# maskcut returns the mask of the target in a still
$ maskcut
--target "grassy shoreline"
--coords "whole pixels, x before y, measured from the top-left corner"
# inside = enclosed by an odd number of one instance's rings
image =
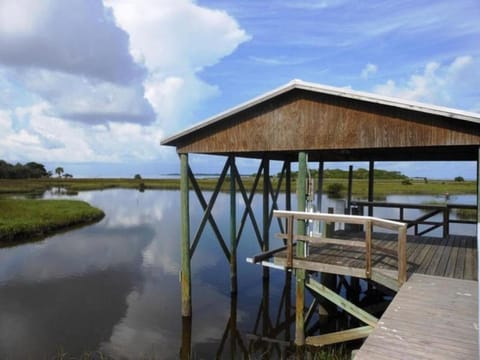
[[[102,190],[116,188],[146,190],[152,189],[179,190],[179,179],[68,179],[50,178],[46,179],[0,180],[0,243],[43,237],[56,231],[94,222],[102,218],[105,214],[100,210],[92,207],[86,203],[69,200],[22,200],[9,198],[11,195],[20,194],[27,196],[40,196],[46,191],[60,189],[68,194],[74,194],[80,191]],[[374,189],[375,199],[382,199],[389,195],[395,194],[408,195],[432,195],[441,196],[447,193],[451,195],[460,194],[476,194],[476,182],[472,181],[457,182],[453,181],[431,180],[427,183],[423,181],[413,181],[407,185],[400,180],[377,180]],[[363,199],[367,198],[368,184],[367,180],[353,180],[353,197]],[[216,186],[217,178],[202,178],[197,180],[202,190],[213,190]],[[324,191],[333,183],[343,184],[344,189],[340,195],[345,197],[347,179],[324,179]],[[246,189],[251,189],[255,179],[251,176],[243,176],[242,180]],[[227,178],[221,191],[229,191],[229,179]],[[271,180],[274,188],[277,188],[278,180],[275,176]],[[262,191],[262,182],[257,186],[257,191]],[[280,189],[284,191],[284,180]],[[295,180],[291,189],[295,191]]]
[[[73,193],[90,190],[101,190],[117,188],[147,190],[152,189],[179,190],[179,179],[143,179],[139,180],[133,179],[65,179],[51,178],[49,179],[0,180],[0,194],[41,194],[50,189],[60,188],[65,189],[67,193]],[[402,180],[376,180],[374,187],[375,197],[379,198],[394,194],[413,195],[442,195],[447,193],[451,195],[460,194],[476,194],[476,181],[471,181],[458,182],[443,180],[431,180],[426,183],[422,181],[413,181],[408,185],[402,184]],[[353,197],[366,198],[368,190],[368,180],[353,180]],[[213,190],[217,182],[216,178],[203,178],[197,180],[201,188],[205,190]],[[347,179],[324,179],[324,191],[331,183],[341,183],[346,190]],[[242,179],[246,188],[250,189],[254,181],[254,177],[245,175]],[[229,182],[226,178],[222,191],[229,191]],[[278,179],[273,176],[272,181],[273,187],[277,187]],[[256,191],[262,191],[261,181],[258,186]],[[293,182],[291,191],[295,191],[295,180]],[[284,190],[285,180],[281,189]]]
[[[102,210],[96,208],[83,201],[73,200],[38,200],[16,199],[0,199],[0,243],[5,244],[27,240],[39,239],[59,231],[96,222],[103,218],[105,214]]]

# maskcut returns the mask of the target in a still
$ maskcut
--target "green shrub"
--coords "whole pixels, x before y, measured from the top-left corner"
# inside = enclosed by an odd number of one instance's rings
[[[333,198],[337,198],[341,197],[343,190],[344,192],[345,187],[343,184],[339,183],[331,183],[333,184],[329,184],[327,188],[327,193],[329,197]]]
[[[458,218],[462,220],[476,220],[477,218],[477,213],[476,209],[456,209],[455,211]]]

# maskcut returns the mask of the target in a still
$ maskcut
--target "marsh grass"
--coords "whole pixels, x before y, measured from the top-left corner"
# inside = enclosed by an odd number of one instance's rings
[[[19,199],[7,199],[0,199],[0,242],[6,242],[43,237],[56,231],[76,226],[95,222],[103,218],[104,214],[102,210],[92,207],[86,202],[74,200],[41,200]]]
[[[102,190],[116,188],[135,189],[148,191],[152,189],[179,190],[179,179],[103,179],[98,178],[80,179],[64,179],[50,178],[46,179],[0,180],[0,194],[41,194],[50,189],[64,189],[68,193],[83,191]],[[430,180],[427,184],[423,181],[414,181],[408,186],[402,185],[401,180],[376,180],[374,186],[374,197],[383,197],[389,195],[442,195],[447,193],[451,195],[460,194],[476,194],[476,182],[472,181],[457,182],[453,181]],[[366,198],[368,193],[368,180],[353,180],[353,195],[358,198]],[[199,178],[198,182],[200,187],[205,190],[213,190],[217,183],[217,178]],[[324,179],[324,191],[333,183],[342,184],[346,190],[347,184],[347,179]],[[251,176],[243,176],[242,180],[246,189],[251,189],[255,178]],[[227,178],[221,191],[229,191],[229,179]],[[276,188],[279,180],[276,176],[271,178],[273,187]],[[263,191],[262,182],[258,182],[257,191]],[[296,185],[294,180],[291,191],[295,191]],[[285,182],[283,180],[281,189],[285,190]]]
[[[464,220],[477,220],[477,210],[475,209],[456,209],[456,214],[459,219]]]

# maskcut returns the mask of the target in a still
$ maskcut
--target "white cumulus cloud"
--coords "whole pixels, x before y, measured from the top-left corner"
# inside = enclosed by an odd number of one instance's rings
[[[190,0],[72,0],[67,2],[62,0],[17,0],[0,2],[0,130],[2,134],[0,157],[8,161],[69,162],[95,162],[124,163],[161,159],[164,153],[171,155],[171,151],[160,147],[160,139],[190,122],[196,107],[208,98],[218,95],[220,91],[216,85],[205,82],[200,76],[202,69],[217,63],[250,38],[234,19],[225,12],[201,6]]]
[[[480,111],[480,102],[478,99],[478,87],[474,85],[480,83],[480,62],[471,56],[458,56],[449,64],[442,64],[438,62],[429,62],[419,73],[411,75],[405,82],[397,82],[391,79],[382,84],[375,86],[373,91],[384,95],[393,96],[405,99],[425,102],[439,105],[455,107],[467,110],[476,111]]]
[[[229,55],[242,43],[250,39],[249,35],[243,30],[233,18],[223,11],[202,7],[189,0],[104,0],[107,5],[112,7],[115,18],[119,24],[130,36],[132,54],[137,61],[143,62],[149,71],[149,76],[145,82],[146,96],[154,108],[162,125],[169,131],[181,129],[191,120],[191,112],[201,102],[219,93],[217,87],[202,80],[199,76],[200,70],[217,63],[224,57]]]
[[[372,75],[376,73],[378,69],[377,65],[370,63],[368,63],[362,70],[360,76],[361,74],[361,78],[366,79],[368,79],[370,75]]]

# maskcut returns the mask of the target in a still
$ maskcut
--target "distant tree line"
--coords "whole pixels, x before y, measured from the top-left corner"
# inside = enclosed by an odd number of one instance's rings
[[[44,165],[39,163],[33,162],[29,162],[25,164],[18,163],[14,164],[11,164],[3,160],[0,160],[0,179],[26,179],[45,178],[49,178],[53,175],[52,171],[47,171]],[[60,179],[63,176],[64,179],[73,178],[73,175],[68,173],[64,173],[64,169],[61,167],[56,167],[55,172]]]
[[[7,162],[3,160],[0,160],[0,179],[22,179],[35,178],[50,177],[52,172],[48,172],[42,164],[34,162],[29,162],[25,164],[18,163],[14,165]]]
[[[378,169],[374,169],[374,177],[376,180],[381,179],[396,179],[401,180],[408,179],[408,176],[404,175],[398,171],[390,171]],[[347,170],[335,169],[324,169],[324,178],[335,179],[347,179],[349,173]],[[353,179],[368,179],[368,170],[363,168],[353,169],[352,173]],[[318,170],[312,169],[310,171],[311,176],[318,177]],[[296,177],[299,172],[292,172],[292,177]]]

